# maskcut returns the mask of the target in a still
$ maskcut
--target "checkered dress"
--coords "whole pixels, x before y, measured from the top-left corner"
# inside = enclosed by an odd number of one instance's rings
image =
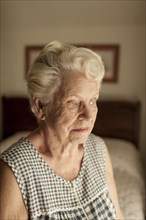
[[[1,159],[8,163],[15,175],[25,204],[29,214],[29,218],[32,220],[112,220],[116,219],[115,209],[110,199],[107,186],[105,179],[105,145],[102,139],[92,134],[91,133],[84,147],[84,156],[80,172],[77,178],[72,181],[67,181],[59,176],[51,169],[31,143],[27,139],[23,138],[13,145],[1,155]]]

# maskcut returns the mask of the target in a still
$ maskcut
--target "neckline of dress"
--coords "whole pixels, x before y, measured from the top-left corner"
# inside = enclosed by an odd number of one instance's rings
[[[36,148],[31,142],[30,140],[25,137],[22,137],[22,140],[27,142],[31,148],[35,153],[41,161],[41,163],[45,166],[46,170],[49,170],[57,180],[61,180],[59,181],[66,183],[64,184],[68,184],[72,186],[78,183],[82,178],[83,172],[85,167],[86,155],[87,154],[86,151],[86,144],[87,142],[84,144],[83,145],[84,150],[83,157],[79,173],[78,173],[77,177],[72,180],[68,180],[64,178],[53,170],[44,159]]]

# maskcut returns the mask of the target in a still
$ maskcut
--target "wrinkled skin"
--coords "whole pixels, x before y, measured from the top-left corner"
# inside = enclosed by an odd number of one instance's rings
[[[96,82],[88,79],[83,76],[76,73],[72,73],[74,74],[67,75],[64,80],[64,84],[62,87],[62,91],[59,91],[54,100],[54,104],[52,106],[51,110],[46,115],[45,123],[48,131],[51,132],[56,139],[63,144],[68,142],[80,144],[81,143],[85,143],[89,135],[92,130],[96,117],[97,113],[97,109],[96,102],[98,98],[99,94],[99,89]]]

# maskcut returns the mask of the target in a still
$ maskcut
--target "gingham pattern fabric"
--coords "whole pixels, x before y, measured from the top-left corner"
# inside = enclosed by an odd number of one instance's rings
[[[53,171],[44,160],[33,145],[27,139],[23,138],[13,145],[1,155],[1,159],[8,163],[15,175],[25,204],[31,220],[112,220],[116,219],[115,209],[111,200],[110,199],[105,179],[105,145],[102,139],[92,134],[91,133],[84,147],[84,156],[80,172],[77,178],[72,181],[68,181],[62,178]]]

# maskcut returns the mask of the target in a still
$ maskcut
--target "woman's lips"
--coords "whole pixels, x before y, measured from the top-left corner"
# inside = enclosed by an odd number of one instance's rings
[[[72,131],[77,132],[86,132],[90,129],[88,128],[75,128],[77,129],[73,129]]]

